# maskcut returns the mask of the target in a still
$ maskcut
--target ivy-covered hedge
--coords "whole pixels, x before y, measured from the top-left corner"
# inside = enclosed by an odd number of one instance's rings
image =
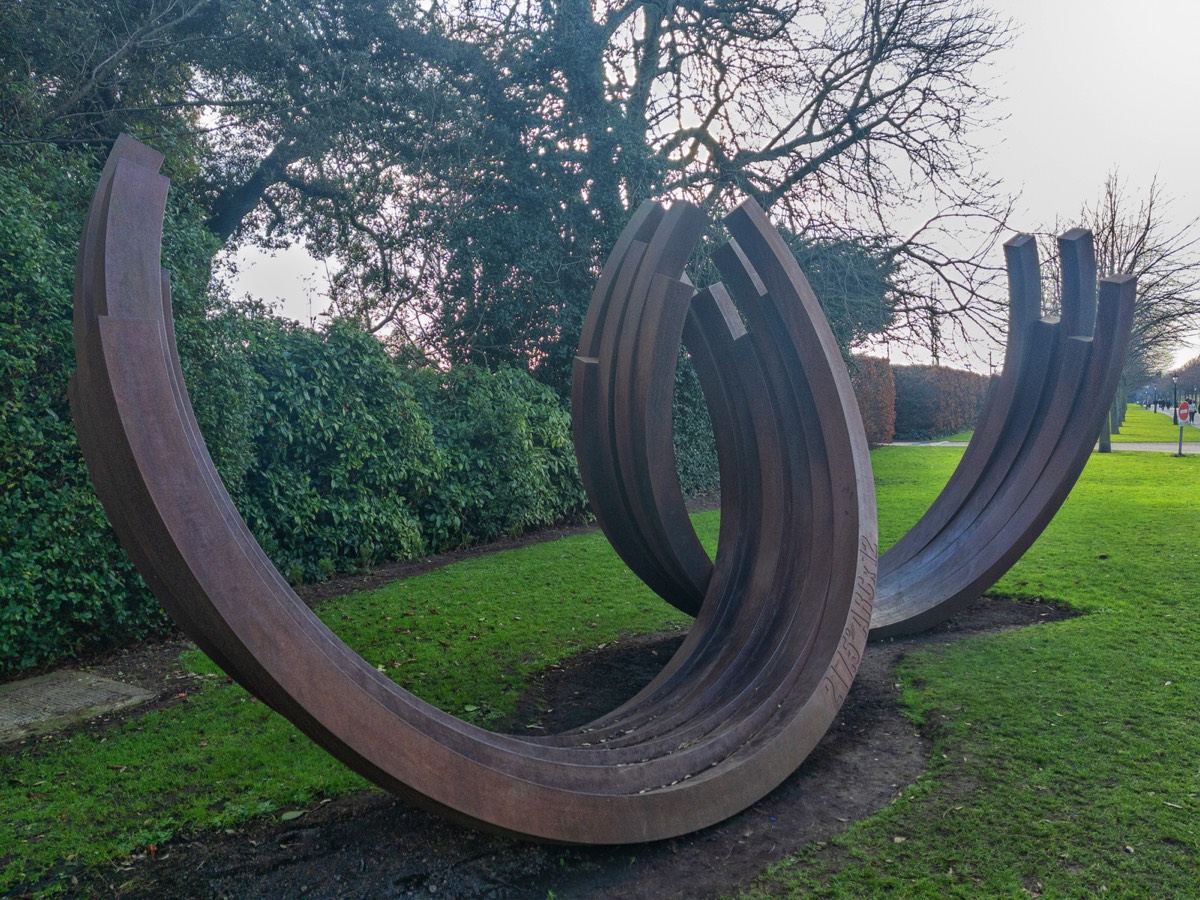
[[[680,363],[677,369],[674,397],[673,424],[674,447],[679,480],[685,496],[714,492],[720,488],[719,471],[714,434],[698,376],[685,353],[681,353]]]
[[[99,171],[97,159],[88,154],[46,148],[0,148],[0,379],[0,672],[32,666],[95,644],[135,639],[167,623],[164,615],[117,544],[93,490],[76,443],[67,394],[68,379],[74,368],[70,299],[80,227]],[[193,213],[170,207],[163,256],[173,271],[175,304],[181,311],[181,352],[190,352],[190,320],[199,317],[214,243]]]
[[[581,515],[584,501],[570,440],[569,419],[553,393],[523,372],[508,370],[492,373],[465,365],[447,373],[399,366],[380,342],[349,321],[336,321],[320,332],[252,310],[226,313],[243,317],[230,330],[241,337],[223,346],[224,359],[213,359],[202,371],[243,370],[238,433],[223,432],[220,447],[247,445],[250,453],[222,454],[217,466],[260,545],[291,582],[311,581],[392,559],[409,558],[482,541]]]
[[[570,429],[570,419],[552,390],[521,371],[507,368],[493,373],[470,366],[457,366],[451,371],[416,370],[413,384],[418,400],[433,426],[434,442],[440,454],[437,482],[421,504],[422,519],[430,550],[437,551],[522,532],[527,528],[581,516],[586,503],[576,464]]]
[[[439,469],[430,426],[399,371],[376,340],[359,329],[341,322],[320,333],[271,316],[248,321],[251,339],[245,342],[244,360],[252,375],[243,417],[252,452],[245,471],[224,476],[236,484],[235,501],[259,543],[290,582],[321,580],[336,572],[367,566],[389,559],[419,556],[424,550],[418,504],[429,491]]]

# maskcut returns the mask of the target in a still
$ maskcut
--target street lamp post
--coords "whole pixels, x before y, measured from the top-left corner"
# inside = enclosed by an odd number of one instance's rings
[[[1175,425],[1179,425],[1178,414],[1178,406],[1177,389],[1178,375],[1172,375],[1173,397],[1173,401],[1172,405],[1173,409],[1173,422]]]

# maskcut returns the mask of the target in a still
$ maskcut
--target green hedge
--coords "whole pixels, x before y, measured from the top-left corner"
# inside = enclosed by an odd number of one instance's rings
[[[712,426],[698,376],[686,353],[682,353],[677,370],[674,397],[673,420],[674,446],[679,480],[686,496],[719,491],[719,469]]]
[[[216,247],[196,210],[172,205],[164,232],[164,263],[171,271],[180,354],[196,415],[224,482],[259,541],[286,577],[296,582],[480,541],[581,515],[585,507],[570,440],[569,419],[555,395],[524,372],[489,373],[465,367],[450,374],[406,369],[393,360],[379,342],[352,323],[336,322],[321,333],[281,320],[254,304],[232,305],[208,288],[209,266]],[[0,149],[0,408],[0,674],[11,673],[96,648],[135,640],[168,626],[169,622],[118,545],[91,485],[75,439],[66,389],[74,366],[71,327],[71,287],[79,232],[99,170],[100,157],[74,150]]]
[[[0,363],[0,672],[27,667],[95,645],[135,639],[166,624],[164,615],[117,544],[93,490],[76,443],[67,394],[68,379],[74,368],[71,317],[71,289],[80,229],[99,169],[94,156],[45,148],[0,148]],[[174,273],[176,305],[182,310],[181,352],[188,352],[189,319],[200,311],[213,245],[196,216],[173,206],[168,212],[164,258]]]
[[[399,371],[377,340],[352,325],[338,322],[320,333],[274,317],[255,316],[247,321],[243,358],[252,375],[243,418],[251,451],[245,471],[224,479],[236,485],[235,501],[261,546],[290,582],[312,581],[390,559],[420,556],[425,549],[417,503],[429,492],[439,466],[430,426]]]
[[[862,356],[852,356],[850,363],[851,382],[863,420],[867,439],[872,448],[892,442],[896,423],[896,385],[892,367],[888,360]]]
[[[905,440],[924,440],[941,437],[974,427],[980,412],[989,381],[988,376],[937,366],[894,366],[895,400],[895,433],[897,438]]]
[[[433,427],[434,440],[441,457],[435,485],[420,507],[430,550],[438,551],[521,532],[531,527],[581,516],[586,503],[576,464],[568,416],[554,392],[522,371],[506,368],[494,373],[461,364],[448,372],[416,370],[413,382],[418,399]]]
[[[523,371],[456,367],[449,372],[409,367],[392,357],[381,343],[352,323],[338,320],[320,332],[277,318],[259,304],[230,302],[208,284],[215,243],[182,189],[173,192],[164,235],[164,264],[170,269],[181,360],[197,418],[222,479],[257,539],[284,575],[294,583],[491,539],[582,516],[587,510],[571,444],[569,416],[556,394]],[[71,327],[71,293],[76,245],[102,157],[81,151],[0,148],[0,425],[0,676],[145,636],[170,624],[119,546],[90,484],[76,441],[67,398],[67,384],[74,367]],[[712,432],[695,373],[682,356],[676,387],[675,434],[681,481],[688,494],[718,488]]]

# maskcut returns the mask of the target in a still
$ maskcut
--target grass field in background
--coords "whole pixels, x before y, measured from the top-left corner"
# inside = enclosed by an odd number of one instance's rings
[[[1111,436],[1112,443],[1137,442],[1151,442],[1178,443],[1180,432],[1179,426],[1172,423],[1170,415],[1148,410],[1136,404],[1129,404],[1127,408],[1126,419],[1120,428],[1120,433]],[[1189,425],[1183,428],[1183,438],[1185,443],[1200,442],[1200,429]]]
[[[1180,435],[1179,426],[1172,424],[1171,416],[1147,410],[1136,404],[1128,404],[1125,422],[1121,425],[1119,434],[1111,435],[1111,443],[1178,443]],[[972,428],[936,440],[950,442],[970,442],[974,432]],[[1184,443],[1200,442],[1200,429],[1189,425],[1182,430]]]
[[[1017,633],[977,638],[913,653],[900,676],[910,716],[931,726],[935,744],[931,769],[890,808],[772,871],[754,891],[808,891],[820,896],[1087,895],[1188,896],[1200,890],[1200,662],[1200,582],[1197,502],[1186,489],[1200,477],[1198,458],[1128,453],[1093,457],[1076,490],[1047,532],[997,588],[1002,594],[1064,600],[1088,615]],[[21,754],[0,758],[0,892],[58,887],[79,866],[105,865],[182,833],[208,827],[236,827],[257,816],[286,817],[365,784],[237,686],[224,681],[196,654],[197,679],[186,702],[132,720],[102,735],[44,740]],[[427,700],[485,726],[511,710],[526,675],[563,657],[631,633],[684,627],[686,619],[655,598],[617,559],[601,535],[593,533],[478,558],[322,606],[321,616],[372,663]],[[957,448],[883,448],[873,453],[884,547],[895,541],[920,516],[962,455]],[[709,512],[695,518],[710,547],[716,533],[717,515]]]
[[[951,442],[969,442],[974,434],[974,429],[969,429],[960,432],[937,439],[937,440]]]

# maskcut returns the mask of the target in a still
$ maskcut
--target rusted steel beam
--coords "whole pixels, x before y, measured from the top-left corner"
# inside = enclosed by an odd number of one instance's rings
[[[709,572],[695,627],[663,672],[629,703],[587,726],[547,738],[492,734],[421,702],[358,657],[300,601],[256,543],[220,482],[195,421],[179,364],[171,321],[168,279],[159,262],[167,182],[157,171],[162,157],[122,137],[104,170],[81,243],[75,297],[77,371],[72,383],[72,408],[89,471],[119,538],[170,614],[229,674],[351,768],[404,798],[463,822],[540,839],[587,844],[663,839],[708,825],[751,805],[795,769],[833,720],[858,667],[870,620],[875,571],[875,519],[866,444],[849,384],[827,327],[799,274],[761,212],[745,207],[729,220],[737,242],[727,262],[752,328],[746,334],[720,288],[703,291],[688,327],[680,306],[692,293],[681,273],[695,216],[647,208],[621,239],[585,331],[575,397],[599,395],[604,415],[579,456],[593,486],[610,478],[618,489],[599,503],[613,521],[638,530],[617,536],[646,573],[666,584],[704,578],[671,527],[670,499],[654,481],[666,472],[662,428],[644,419],[660,408],[672,337],[686,326],[714,348],[705,380],[723,390],[723,469],[739,479],[725,503],[737,529]],[[613,371],[628,340],[627,358],[640,368],[633,379]],[[625,324],[625,291],[635,291],[643,308]],[[643,551],[634,539],[643,529],[654,533]]]

